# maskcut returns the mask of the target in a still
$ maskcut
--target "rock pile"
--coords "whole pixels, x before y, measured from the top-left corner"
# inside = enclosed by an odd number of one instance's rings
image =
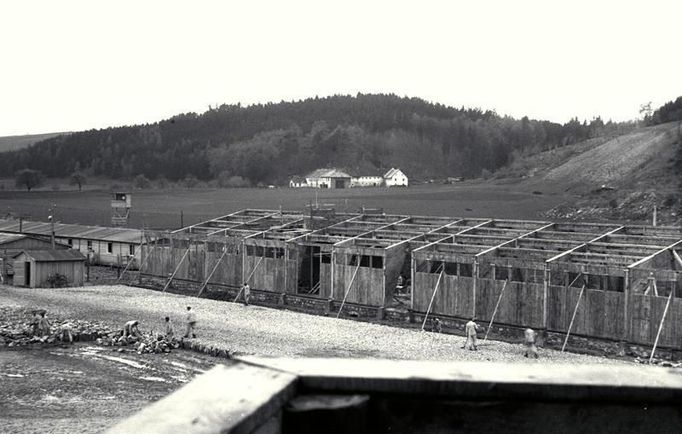
[[[166,339],[159,335],[149,334],[142,334],[138,336],[131,336],[123,337],[120,331],[109,335],[96,339],[97,344],[104,346],[116,346],[121,347],[128,346],[132,346],[137,349],[138,354],[149,353],[167,353],[174,349],[178,349],[182,344],[174,338]]]
[[[35,310],[29,310],[13,309],[4,307],[0,309],[0,347],[12,347],[25,346],[33,344],[50,344],[68,342],[68,335],[63,335],[62,330],[66,329],[70,330],[73,341],[92,341],[113,332],[109,327],[101,323],[79,320],[68,320],[59,318],[49,317],[51,334],[40,336],[35,335],[33,326]]]

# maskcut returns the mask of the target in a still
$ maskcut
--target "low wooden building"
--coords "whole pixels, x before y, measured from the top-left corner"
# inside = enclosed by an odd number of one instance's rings
[[[11,283],[14,274],[13,267],[13,257],[17,254],[25,250],[44,250],[51,249],[52,245],[49,238],[31,235],[0,232],[0,283]],[[55,249],[64,250],[69,249],[69,246],[61,243],[55,243]]]
[[[89,256],[92,263],[99,265],[118,266],[124,267],[131,260],[130,269],[138,269],[140,258],[140,245],[142,241],[142,231],[137,229],[79,225],[75,224],[54,223],[54,229],[56,242],[67,245],[71,248]],[[8,220],[0,219],[0,232],[29,235],[49,239],[52,232],[52,225],[47,222]]]
[[[66,282],[67,286],[82,286],[84,281],[85,258],[81,253],[74,250],[69,249],[67,250],[29,250],[23,251],[14,256],[13,260],[14,276],[14,285],[34,288],[37,287],[50,287],[50,279],[59,274],[66,277]]]

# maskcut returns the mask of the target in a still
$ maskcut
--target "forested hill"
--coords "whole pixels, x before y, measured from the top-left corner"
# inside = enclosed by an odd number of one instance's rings
[[[415,98],[403,98],[392,95],[359,95],[355,96],[337,96],[251,106],[224,105],[201,114],[184,114],[152,124],[84,131],[47,139],[28,148],[1,154],[0,173],[9,176],[19,170],[27,168],[39,170],[48,176],[67,176],[76,170],[117,179],[130,179],[141,173],[151,179],[164,177],[172,181],[192,176],[205,180],[235,176],[247,177],[251,182],[280,183],[295,174],[304,174],[316,168],[334,165],[356,173],[373,174],[390,167],[400,167],[413,178],[443,176],[477,176],[486,171],[493,171],[509,162],[513,155],[544,150],[569,144],[619,128],[618,124],[604,123],[598,118],[589,123],[573,120],[563,125],[546,121],[502,117],[491,111],[448,107]]]

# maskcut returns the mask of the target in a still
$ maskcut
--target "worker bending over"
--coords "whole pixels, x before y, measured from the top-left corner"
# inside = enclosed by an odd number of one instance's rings
[[[139,322],[136,320],[132,320],[125,323],[123,331],[123,337],[133,336],[138,338],[141,337],[141,333],[140,333],[138,328]]]

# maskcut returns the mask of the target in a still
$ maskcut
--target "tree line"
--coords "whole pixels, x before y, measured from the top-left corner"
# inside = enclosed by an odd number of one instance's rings
[[[4,153],[0,163],[0,173],[12,174],[26,169],[40,172],[50,177],[66,177],[76,174],[130,180],[217,180],[221,183],[284,183],[293,175],[302,175],[319,167],[336,166],[357,174],[380,173],[391,167],[399,167],[415,179],[443,176],[475,177],[486,171],[494,171],[510,162],[514,155],[533,153],[567,145],[618,130],[624,126],[597,118],[589,122],[575,118],[564,124],[526,118],[517,119],[478,109],[456,108],[412,98],[381,94],[359,94],[355,96],[341,95],[297,101],[250,105],[221,105],[202,114],[190,113],[178,115],[156,123],[79,132],[47,139],[25,149]]]

